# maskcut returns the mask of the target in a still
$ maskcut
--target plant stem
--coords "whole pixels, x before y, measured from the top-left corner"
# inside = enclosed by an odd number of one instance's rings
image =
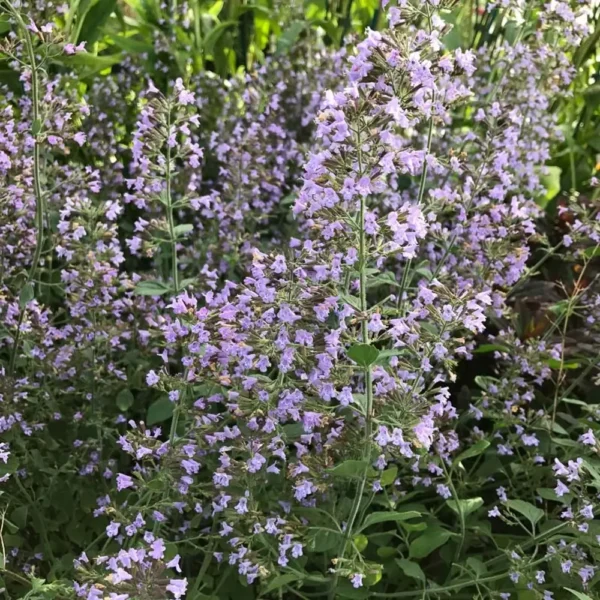
[[[465,517],[459,496],[452,480],[451,474],[447,468],[443,457],[440,457],[440,461],[449,485],[451,491],[456,503],[456,507],[459,517],[461,533],[460,541],[456,548],[453,562],[458,564],[466,536],[466,526]],[[448,573],[449,577],[453,571],[452,567]]]
[[[392,593],[373,592],[371,596],[381,598],[425,598],[431,595],[440,595],[444,593],[463,589],[472,586],[501,580],[509,576],[508,572],[501,573],[478,579],[469,580],[431,589]],[[548,560],[544,557],[528,564],[527,567],[531,568]]]
[[[170,109],[167,114],[167,139],[166,162],[166,170],[165,174],[166,180],[166,198],[167,216],[171,249],[171,267],[175,294],[179,292],[178,258],[177,255],[177,243],[175,235],[175,226],[172,202],[171,177],[171,149],[170,145],[171,121]]]
[[[371,366],[367,365],[364,369],[366,404],[363,444],[363,460],[365,464],[364,471],[359,482],[347,524],[341,551],[338,557],[338,564],[343,562],[359,511],[366,484],[371,456],[371,443],[373,420],[373,386]],[[366,198],[361,195],[359,218],[359,268],[360,306],[363,319],[361,323],[361,340],[363,344],[370,344],[366,313],[368,309],[367,298],[367,270],[368,256],[365,226]],[[336,571],[332,584],[329,598],[334,599],[339,575]],[[357,145],[359,149],[359,165],[361,164],[360,155],[360,137]],[[359,169],[362,173],[362,165]]]
[[[13,7],[11,3],[7,2],[8,9],[16,20],[21,30],[31,68],[32,133],[34,139],[33,150],[33,183],[35,203],[36,244],[32,261],[25,285],[31,285],[35,277],[39,264],[44,241],[43,204],[43,195],[41,183],[42,174],[41,155],[41,149],[38,137],[41,124],[40,115],[39,86],[37,66],[33,42],[29,31],[19,12]],[[21,306],[20,309],[10,362],[8,376],[13,378],[20,342],[21,327],[25,316],[25,306]]]

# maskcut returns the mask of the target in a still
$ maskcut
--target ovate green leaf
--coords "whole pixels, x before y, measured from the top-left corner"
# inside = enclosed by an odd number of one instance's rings
[[[420,513],[415,511],[397,512],[386,512],[385,511],[372,513],[367,516],[361,529],[361,531],[371,526],[379,523],[404,521],[419,517]]]
[[[534,526],[544,515],[544,511],[536,507],[531,503],[521,500],[507,500],[504,505],[511,510],[519,513],[529,520]]]
[[[457,500],[453,499],[448,499],[446,502],[451,509],[458,514],[461,512],[465,516],[466,516],[474,512],[483,505],[484,501],[480,496],[476,498],[468,499],[461,499]]]
[[[490,446],[490,442],[486,440],[480,440],[474,444],[470,447],[458,455],[454,460],[454,465],[468,458],[472,458],[481,454]]]
[[[427,530],[410,544],[409,553],[411,557],[419,559],[427,556],[437,549],[445,544],[451,536],[450,532],[444,529],[438,527],[434,527]]]
[[[148,409],[146,421],[146,425],[151,426],[155,424],[163,422],[169,419],[173,415],[174,405],[168,398],[161,398],[154,402]]]
[[[152,281],[143,281],[137,284],[135,288],[135,293],[139,295],[158,296],[163,295],[171,291],[169,287],[165,284],[159,281],[156,280]]]
[[[407,559],[399,559],[396,561],[406,576],[425,582],[426,580],[426,576],[421,568],[418,563],[411,561]]]
[[[379,355],[378,349],[369,344],[355,344],[348,349],[348,357],[359,365],[364,367],[368,367],[376,361]]]
[[[121,411],[125,411],[129,409],[133,405],[134,399],[132,392],[128,389],[124,389],[117,395],[116,402],[117,406]]]

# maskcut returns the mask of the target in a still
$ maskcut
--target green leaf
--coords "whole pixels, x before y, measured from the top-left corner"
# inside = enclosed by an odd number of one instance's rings
[[[373,586],[377,584],[382,579],[382,575],[383,565],[380,565],[372,563],[366,563],[368,570],[364,582],[366,586]]]
[[[385,272],[381,274],[374,277],[369,278],[367,282],[367,288],[373,288],[382,285],[388,285],[393,287],[400,288],[401,284],[397,280],[394,274],[390,272]]]
[[[137,295],[154,296],[164,295],[172,290],[165,284],[157,280],[153,280],[151,281],[143,281],[137,284],[135,288],[135,292]]]
[[[278,39],[276,53],[281,54],[287,53],[295,45],[303,31],[308,27],[308,23],[304,21],[294,21],[281,35]]]
[[[583,467],[589,472],[593,479],[596,486],[600,485],[600,473],[598,470],[599,465],[594,466],[591,462],[590,463],[591,459],[583,459]]]
[[[28,510],[28,506],[24,505],[13,510],[10,516],[10,520],[20,529],[26,528],[27,522]]]
[[[36,136],[41,132],[42,128],[42,123],[40,119],[37,119],[33,121],[32,125],[31,132],[34,137]]]
[[[398,549],[393,547],[387,546],[376,549],[378,550],[377,551],[377,555],[382,559],[388,559],[393,557],[398,554]]]
[[[407,559],[398,559],[396,561],[406,576],[415,579],[419,580],[422,582],[426,582],[426,576],[421,568],[418,563],[411,561]]]
[[[118,408],[122,411],[126,411],[132,406],[134,401],[134,397],[132,393],[129,389],[122,389],[117,396],[116,400],[116,404]]]
[[[369,514],[366,518],[360,530],[361,531],[375,524],[386,522],[395,522],[404,521],[420,517],[420,513],[416,511],[396,512],[386,512],[382,511]]]
[[[348,349],[348,357],[359,365],[364,367],[368,367],[376,361],[379,355],[378,350],[373,346],[369,344],[355,344]]]
[[[222,22],[217,25],[212,29],[210,31],[204,40],[204,46],[205,50],[208,54],[212,54],[214,52],[215,46],[218,41],[228,28],[239,25],[237,20],[228,20]]]
[[[381,485],[385,487],[393,484],[396,479],[398,472],[398,468],[396,465],[392,465],[392,466],[382,472],[380,479]]]
[[[555,491],[551,488],[538,488],[536,491],[538,495],[542,498],[546,500],[558,502],[566,505],[570,505],[573,499],[573,494],[565,494],[560,497],[557,496]]]
[[[391,358],[396,356],[400,356],[406,353],[406,349],[388,349],[380,351],[376,363],[378,365],[388,365]]]
[[[318,530],[313,536],[313,537],[309,539],[308,546],[311,551],[320,553],[328,551],[339,546],[340,543],[343,538],[343,535],[335,532],[326,530]]]
[[[363,534],[359,534],[359,535],[354,536],[353,541],[354,545],[356,548],[358,552],[362,553],[368,545],[369,541],[367,537]]]
[[[486,574],[487,570],[485,563],[478,558],[474,557],[469,557],[466,562],[468,567],[472,569],[477,576],[479,578]]]
[[[1,16],[0,17],[0,34],[3,34],[11,30],[11,26],[8,15],[3,15]]]
[[[476,376],[474,379],[476,384],[482,389],[488,392],[490,385],[495,385],[499,382],[496,378],[488,376]]]
[[[161,398],[156,401],[148,408],[146,420],[146,425],[149,426],[166,421],[173,415],[174,409],[174,404],[167,398]]]
[[[98,71],[102,71],[112,66],[121,62],[123,57],[121,54],[104,55],[100,56],[84,52],[71,55],[59,55],[54,59],[68,67],[80,68],[85,71],[86,75],[92,74]]]
[[[589,259],[594,258],[600,256],[600,247],[596,245],[597,246],[590,247],[583,251],[584,256]]]
[[[173,231],[175,239],[182,236],[192,231],[193,231],[194,227],[193,224],[181,224],[176,226],[175,226]]]
[[[560,191],[561,187],[561,182],[560,182],[562,170],[560,167],[554,166],[546,166],[545,169],[548,172],[540,175],[540,181],[546,190],[545,196],[541,197],[536,200],[536,203],[543,208],[545,208],[549,201],[553,199]]]
[[[496,351],[503,352],[509,352],[509,348],[503,345],[499,344],[483,344],[479,346],[472,352],[475,354],[481,354],[488,353]]]
[[[340,296],[341,300],[348,304],[354,308],[360,311],[361,309],[361,305],[360,298],[359,298],[355,296],[343,293]]]
[[[566,360],[562,361],[554,358],[547,359],[548,366],[553,369],[567,369],[571,370],[573,369],[577,369],[581,367],[581,363],[573,359]]]
[[[359,588],[354,588],[349,579],[342,579],[339,583],[335,591],[336,593],[336,598],[347,598],[351,600],[366,600],[369,598],[370,594],[369,590],[365,587]]]
[[[427,556],[437,549],[445,544],[451,536],[450,532],[444,529],[437,527],[432,527],[423,534],[411,542],[409,550],[410,557],[419,559]]]
[[[152,53],[154,49],[153,45],[137,39],[132,36],[126,36],[114,35],[109,38],[112,43],[120,49],[130,54],[135,54]]]
[[[470,447],[458,455],[454,460],[454,464],[457,464],[465,459],[475,457],[482,454],[490,445],[490,442],[486,440],[480,440],[474,444]]]
[[[453,499],[448,499],[446,502],[451,509],[458,514],[462,513],[464,517],[472,513],[481,507],[485,503],[481,497],[476,498],[468,499],[460,499],[457,501]]]
[[[265,594],[281,588],[287,585],[292,582],[297,581],[303,579],[300,575],[293,573],[285,573],[274,578],[269,584],[264,591]]]
[[[544,516],[544,511],[536,507],[531,503],[521,500],[508,500],[503,504],[508,508],[519,513],[528,519],[533,526]]]
[[[577,598],[580,600],[593,600],[590,596],[584,593],[574,590],[570,588],[564,588],[571,593]]]
[[[98,40],[102,32],[102,28],[116,7],[117,0],[98,0],[91,8],[86,15],[77,41],[86,41],[91,44]]]
[[[19,296],[19,308],[24,309],[34,298],[34,287],[32,282],[27,282],[21,289]]]
[[[332,475],[340,477],[362,477],[368,468],[372,473],[375,470],[369,467],[368,461],[354,460],[347,460],[329,470]]]

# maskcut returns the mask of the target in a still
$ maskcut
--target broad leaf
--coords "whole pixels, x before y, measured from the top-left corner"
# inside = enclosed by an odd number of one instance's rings
[[[314,533],[314,535],[308,540],[308,547],[310,551],[320,553],[328,551],[338,547],[343,540],[343,534],[332,531],[320,529]]]
[[[367,546],[369,542],[368,538],[364,534],[360,534],[353,537],[353,543],[357,550],[361,553],[364,551]]]
[[[363,530],[375,524],[386,522],[395,522],[404,521],[419,517],[421,513],[414,511],[408,511],[406,512],[377,512],[369,514],[366,518],[360,530]]]
[[[381,485],[385,487],[393,484],[396,479],[398,472],[398,468],[396,465],[392,465],[392,466],[382,472],[380,479]]]
[[[560,192],[561,186],[561,175],[562,171],[560,167],[556,166],[545,166],[546,173],[540,175],[540,180],[546,191],[545,196],[541,197],[536,200],[537,204],[543,208]]]
[[[409,550],[410,557],[419,559],[427,556],[437,549],[445,544],[451,536],[450,532],[444,529],[437,527],[433,527],[411,542]]]
[[[405,574],[407,576],[425,582],[426,580],[426,576],[421,568],[418,563],[411,561],[407,559],[397,559],[397,563]]]
[[[126,411],[132,406],[134,401],[134,397],[132,393],[129,389],[122,389],[117,396],[116,400],[116,404],[118,408],[122,411]]]
[[[175,238],[180,237],[186,234],[191,232],[194,228],[193,224],[181,224],[176,226],[175,226],[173,231]]]
[[[297,581],[303,579],[298,574],[292,573],[285,573],[274,578],[269,584],[264,591],[265,594],[281,588],[287,585],[292,582]]]
[[[146,425],[149,426],[166,421],[173,415],[174,409],[174,404],[167,398],[161,398],[150,405],[147,412]]]
[[[135,293],[139,295],[156,296],[163,295],[171,291],[169,287],[165,284],[157,280],[151,281],[143,281],[137,284],[135,288]]]
[[[24,309],[28,304],[28,303],[34,299],[34,287],[31,282],[27,282],[21,289],[19,296],[19,308]]]
[[[536,507],[531,503],[521,500],[508,500],[503,504],[511,510],[519,513],[529,520],[534,526],[544,515],[544,511]]]
[[[453,499],[448,499],[446,502],[451,509],[458,514],[462,513],[464,517],[474,512],[481,507],[485,503],[481,497],[476,498],[468,499],[460,499],[457,501]]]
[[[458,455],[454,460],[454,465],[468,458],[476,457],[481,454],[490,446],[490,442],[486,440],[480,440],[474,444],[470,447]]]
[[[342,463],[332,468],[329,472],[334,475],[340,477],[362,477],[368,468],[370,474],[374,473],[374,471],[369,465],[367,461],[355,460],[347,460]]]
[[[368,367],[376,361],[379,355],[379,351],[373,346],[369,344],[358,344],[351,346],[348,350],[348,357],[359,365],[364,367]]]

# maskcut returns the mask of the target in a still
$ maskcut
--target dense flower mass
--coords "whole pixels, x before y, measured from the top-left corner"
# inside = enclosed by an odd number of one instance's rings
[[[147,44],[136,39],[152,19],[129,37],[106,30],[129,55],[105,56],[89,19],[128,23],[135,19],[117,3],[96,2],[82,18],[74,7],[1,0],[2,55],[17,80],[0,84],[0,477],[3,508],[2,567],[11,597],[104,600],[268,598],[445,598],[450,594],[489,599],[597,597],[600,530],[594,520],[600,500],[600,354],[600,187],[593,170],[578,170],[576,136],[598,105],[591,103],[574,126],[574,96],[593,62],[600,12],[595,3],[527,0],[478,3],[383,1],[360,42],[343,32],[334,50],[335,31],[315,12],[309,25],[293,19],[275,47],[256,40],[282,29],[262,4],[240,10],[240,42],[247,45],[245,19],[254,12],[270,24],[253,32],[261,64],[227,77],[219,66],[236,58],[221,38],[237,21],[221,21],[191,55],[173,48],[195,44],[223,6],[201,17],[193,3],[175,3]],[[555,155],[566,155],[571,171],[561,179]],[[157,57],[153,74],[143,71],[149,55]],[[293,2],[286,19],[300,14]]]

